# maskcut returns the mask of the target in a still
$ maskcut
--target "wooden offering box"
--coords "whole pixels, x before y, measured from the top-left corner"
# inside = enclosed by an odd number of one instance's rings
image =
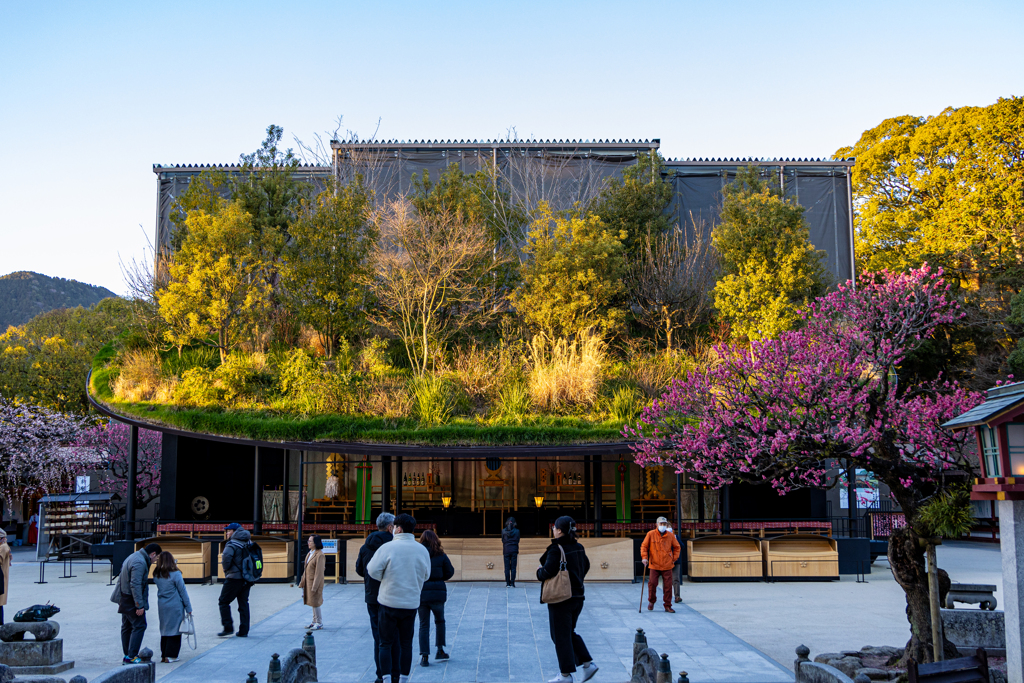
[[[192,537],[170,535],[136,541],[135,550],[143,549],[148,543],[156,543],[160,545],[162,550],[169,552],[174,556],[177,565],[185,581],[195,581],[204,582],[212,577],[213,573],[212,556],[212,542]],[[155,562],[150,569],[150,578],[155,567]]]
[[[765,565],[766,576],[771,578],[839,580],[837,543],[834,539],[812,534],[788,534],[763,541],[762,546]]]
[[[744,580],[759,579],[763,578],[763,561],[760,539],[729,535],[717,535],[688,540],[688,573],[691,580],[721,580],[740,579]]]
[[[295,541],[285,537],[260,535],[251,537],[251,540],[260,546],[263,556],[264,567],[261,581],[272,580],[291,580],[295,574],[294,562],[295,546]],[[222,563],[223,551],[227,541],[222,539],[218,544],[219,548],[217,560],[217,574],[223,580],[223,567]]]

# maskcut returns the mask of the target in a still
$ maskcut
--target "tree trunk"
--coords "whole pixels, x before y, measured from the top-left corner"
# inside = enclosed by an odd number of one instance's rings
[[[925,546],[916,532],[910,526],[894,531],[889,540],[888,559],[895,579],[905,592],[907,604],[906,611],[912,632],[900,665],[904,665],[911,656],[919,663],[929,663],[934,661],[932,649],[932,636],[928,581],[925,559]],[[948,639],[944,639],[943,651],[946,658],[954,658],[958,656],[957,648]],[[947,573],[939,569],[940,597],[948,591],[949,579]]]

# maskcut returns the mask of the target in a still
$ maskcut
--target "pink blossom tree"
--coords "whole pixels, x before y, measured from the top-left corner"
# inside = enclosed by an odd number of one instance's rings
[[[895,578],[905,591],[911,634],[906,653],[921,662],[931,661],[931,630],[923,529],[917,520],[917,510],[944,485],[942,474],[955,470],[971,473],[974,442],[966,432],[952,433],[940,425],[981,402],[982,396],[942,381],[909,385],[896,382],[901,360],[933,334],[937,326],[963,317],[941,276],[926,266],[908,273],[864,274],[855,289],[850,282],[812,304],[802,315],[803,327],[747,346],[719,345],[717,362],[673,382],[668,391],[643,412],[636,426],[624,428],[624,435],[635,440],[636,462],[670,465],[715,488],[732,482],[768,483],[783,493],[798,487],[826,487],[834,484],[826,464],[837,459],[872,472],[889,488],[911,524],[891,535],[888,558]]]
[[[13,513],[15,504],[30,501],[37,496],[67,490],[76,476],[82,472],[91,464],[89,456],[70,447],[84,425],[84,419],[31,404],[17,404],[0,397],[0,491],[8,513]]]
[[[100,485],[107,491],[120,495],[122,499],[127,500],[130,439],[130,427],[123,423],[111,420],[82,430],[75,443],[78,448],[95,453],[95,458],[104,468],[100,475]],[[136,488],[136,507],[141,510],[160,494],[162,455],[162,436],[159,432],[139,428]]]

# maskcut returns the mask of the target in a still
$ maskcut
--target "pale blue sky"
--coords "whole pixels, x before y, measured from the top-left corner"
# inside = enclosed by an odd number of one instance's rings
[[[23,2],[0,0],[0,126],[7,139],[0,169],[0,274],[27,269],[123,290],[117,257],[141,256],[156,213],[153,163],[231,162],[257,147],[271,122],[306,140],[342,114],[347,127],[367,136],[381,119],[381,138],[501,138],[510,127],[535,138],[660,138],[666,156],[827,156],[885,118],[904,114],[933,115],[947,106],[987,105],[1001,96],[1024,95],[1024,2],[831,2],[446,2]]]

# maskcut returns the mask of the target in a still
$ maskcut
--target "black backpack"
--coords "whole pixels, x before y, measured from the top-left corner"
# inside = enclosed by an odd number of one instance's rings
[[[263,569],[263,559],[262,550],[258,544],[250,541],[242,550],[242,558],[240,564],[241,571],[243,579],[250,583],[255,583],[262,577]]]

